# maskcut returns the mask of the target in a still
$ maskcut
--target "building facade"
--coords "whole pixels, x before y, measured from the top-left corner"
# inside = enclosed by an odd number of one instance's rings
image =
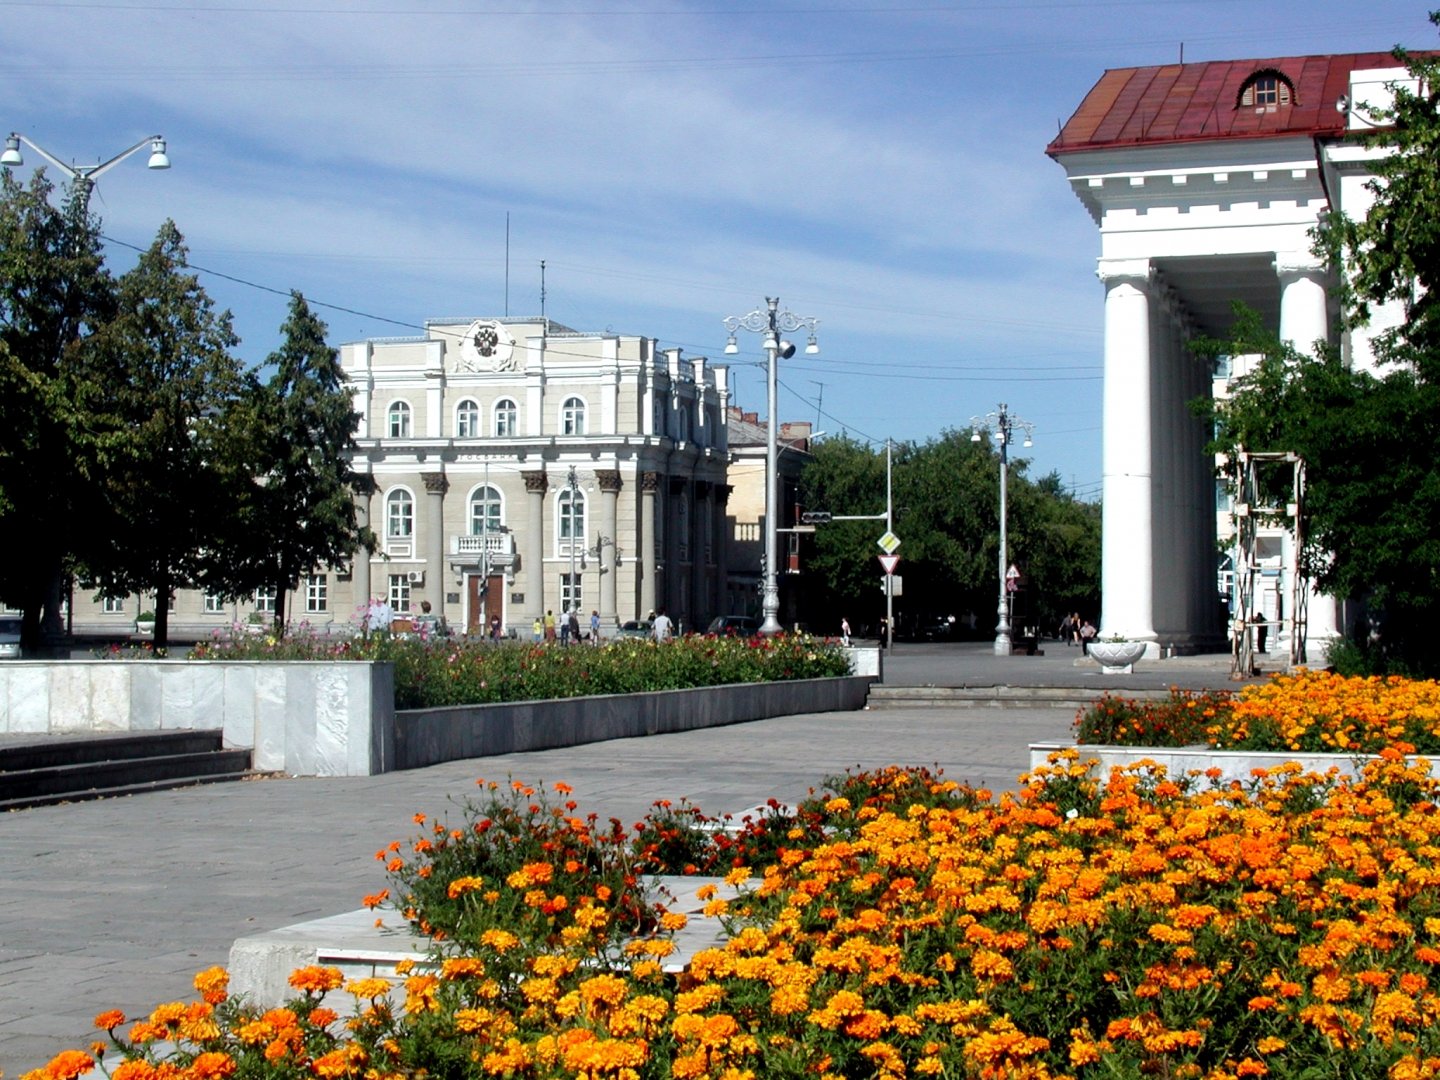
[[[382,599],[398,618],[419,614],[424,602],[455,631],[484,633],[496,618],[506,634],[529,638],[535,619],[576,609],[586,630],[597,611],[604,631],[664,607],[683,628],[702,627],[725,606],[728,369],[637,336],[578,332],[541,318],[432,319],[421,337],[365,340],[340,346],[341,362],[360,419],[356,437],[357,515],[378,537],[374,554],[359,553],[346,571],[318,571],[300,584],[288,607],[292,620],[324,625],[354,624],[367,604]],[[263,595],[238,605],[182,592],[172,601],[172,636],[202,636],[274,604]],[[154,600],[76,600],[76,633],[116,633]]]
[[[1191,338],[1225,336],[1235,300],[1254,308],[1281,338],[1307,354],[1319,343],[1333,344],[1356,367],[1373,366],[1371,339],[1398,315],[1378,310],[1370,327],[1336,337],[1335,283],[1329,269],[1312,251],[1310,232],[1326,210],[1361,218],[1369,208],[1372,151],[1354,137],[1369,126],[1367,107],[1389,104],[1392,84],[1410,79],[1387,53],[1195,63],[1108,71],[1047,148],[1100,231],[1099,277],[1104,287],[1102,634],[1148,641],[1152,653],[1216,648],[1226,637],[1226,611],[1217,592],[1215,462],[1203,453],[1209,434],[1189,410],[1189,401],[1214,391],[1212,370],[1188,350]],[[1276,550],[1266,561],[1272,611],[1300,589],[1312,660],[1337,633],[1345,615],[1334,599],[1309,593],[1293,577],[1293,554]],[[1234,565],[1231,578],[1258,568]]]

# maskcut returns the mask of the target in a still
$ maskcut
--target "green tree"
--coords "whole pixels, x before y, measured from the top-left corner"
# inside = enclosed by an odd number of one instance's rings
[[[217,312],[195,275],[186,273],[186,248],[173,222],[167,221],[135,267],[119,279],[116,318],[100,332],[90,358],[94,371],[76,405],[86,424],[83,436],[88,458],[95,463],[91,482],[96,497],[85,522],[106,542],[85,556],[86,577],[103,594],[149,593],[155,595],[155,645],[163,648],[168,642],[168,600],[175,589],[200,586],[238,542],[227,530],[238,519],[225,509],[243,496],[225,459],[235,444],[229,428],[245,395],[246,381],[230,350],[237,343],[229,312]]]
[[[374,534],[357,524],[354,500],[355,475],[350,464],[358,418],[339,364],[338,351],[325,343],[326,328],[299,293],[293,293],[281,347],[267,359],[274,372],[266,384],[256,387],[244,426],[250,453],[235,454],[231,460],[247,460],[248,476],[236,476],[236,482],[247,485],[247,497],[240,505],[246,559],[237,559],[214,569],[212,590],[233,595],[259,586],[275,590],[277,628],[284,629],[287,593],[297,588],[302,576],[320,567],[337,567],[361,549],[374,550]]]
[[[0,601],[23,611],[22,640],[26,650],[39,645],[43,612],[45,629],[51,635],[60,633],[61,582],[74,549],[91,535],[91,526],[80,502],[85,465],[75,438],[75,399],[80,358],[97,328],[112,316],[115,292],[100,251],[99,222],[87,214],[84,200],[72,189],[61,206],[52,204],[54,188],[41,169],[35,172],[28,187],[21,187],[9,169],[0,170],[0,531],[33,539],[28,557],[0,564]]]

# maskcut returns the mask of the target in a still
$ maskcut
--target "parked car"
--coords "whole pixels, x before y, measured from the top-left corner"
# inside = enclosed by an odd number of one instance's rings
[[[0,615],[0,659],[19,659],[21,655],[21,630],[22,618],[18,615]]]
[[[629,620],[620,625],[615,636],[620,639],[629,638],[649,638],[652,633],[652,623],[648,620]]]
[[[718,616],[711,621],[707,628],[706,633],[722,636],[728,635],[750,637],[758,633],[760,626],[760,620],[754,617],[744,616]]]

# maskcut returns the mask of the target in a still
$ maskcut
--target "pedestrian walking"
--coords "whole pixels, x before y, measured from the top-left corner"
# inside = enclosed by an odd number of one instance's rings
[[[547,644],[553,644],[556,640],[556,618],[552,610],[547,610],[544,619],[544,625],[543,629],[544,639]]]
[[[847,647],[850,645],[851,629],[847,619],[842,616],[840,627],[841,633],[842,645]]]
[[[592,610],[592,614],[590,620],[590,643],[597,646],[601,643],[600,624],[600,617],[597,610]]]
[[[661,608],[652,623],[652,632],[654,639],[658,642],[667,641],[672,637],[673,625],[666,613],[666,609]]]

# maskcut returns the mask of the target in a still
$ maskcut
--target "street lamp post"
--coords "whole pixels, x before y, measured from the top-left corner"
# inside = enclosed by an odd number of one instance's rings
[[[1008,448],[1014,428],[1021,428],[1025,434],[1023,446],[1032,446],[1033,424],[1010,413],[1006,404],[1000,403],[997,411],[982,417],[972,417],[972,442],[981,442],[981,429],[990,429],[998,445],[1000,457],[999,490],[999,527],[997,624],[994,652],[998,657],[1011,655],[1012,647],[1008,581],[1007,501]]]
[[[762,624],[758,632],[768,636],[780,633],[777,565],[778,555],[777,532],[779,507],[778,488],[778,424],[777,361],[794,356],[795,346],[779,336],[804,328],[810,334],[804,351],[811,356],[820,352],[816,336],[817,318],[798,316],[788,310],[779,310],[779,298],[766,297],[766,307],[743,315],[726,317],[723,321],[729,335],[724,351],[728,356],[739,352],[735,334],[740,329],[763,334],[767,360],[767,427],[765,564],[763,570]]]
[[[162,170],[170,167],[165,140],[161,135],[148,136],[109,160],[93,165],[79,165],[67,164],[18,132],[13,132],[5,139],[5,149],[0,155],[0,166],[18,167],[24,164],[20,149],[22,142],[73,180],[83,210],[88,212],[88,205],[95,181],[101,175],[139,151],[148,144],[152,152],[147,164],[150,169]]]

